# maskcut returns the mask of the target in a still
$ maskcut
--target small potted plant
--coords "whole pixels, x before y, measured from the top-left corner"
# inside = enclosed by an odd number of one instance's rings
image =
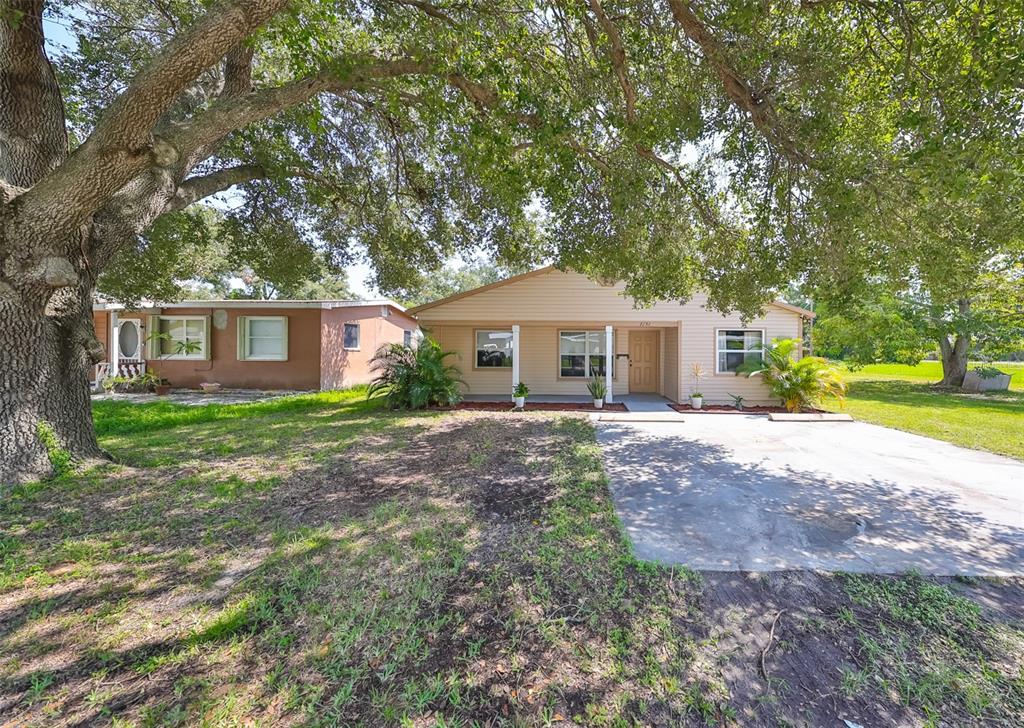
[[[137,383],[143,391],[153,391],[159,396],[166,396],[170,391],[171,387],[169,382],[151,371],[146,371],[136,378]]]
[[[215,394],[220,392],[222,387],[221,383],[213,382],[204,382],[199,385],[204,394]]]
[[[513,388],[513,396],[516,408],[521,409],[525,408],[525,400],[529,393],[529,389],[525,383],[520,382]]]
[[[603,409],[603,402],[607,392],[605,379],[595,375],[588,384],[587,388],[593,399],[593,404],[596,409]]]
[[[702,408],[703,395],[700,391],[699,387],[699,383],[704,374],[703,366],[698,362],[696,362],[692,365],[691,369],[694,380],[694,389],[690,396],[691,405],[693,409],[698,410]]]

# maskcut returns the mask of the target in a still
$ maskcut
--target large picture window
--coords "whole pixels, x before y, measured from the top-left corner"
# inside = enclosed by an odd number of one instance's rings
[[[287,317],[240,317],[239,322],[239,359],[260,361],[273,360],[283,361],[287,359],[288,350],[287,333]]]
[[[589,378],[596,376],[604,376],[606,372],[606,331],[560,331],[559,336],[559,376],[568,378],[572,377]]]
[[[158,330],[160,335],[157,341],[159,357],[165,359],[205,359],[207,349],[205,317],[197,316],[160,316],[158,320]]]
[[[476,368],[512,368],[512,332],[507,330],[476,330],[475,335],[476,341],[475,364]]]
[[[736,372],[744,362],[761,362],[763,358],[764,332],[759,330],[723,330],[717,330],[717,373],[724,373]]]

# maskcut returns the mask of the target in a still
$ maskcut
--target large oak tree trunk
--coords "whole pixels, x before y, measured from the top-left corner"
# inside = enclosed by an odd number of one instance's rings
[[[943,375],[941,385],[952,387],[961,387],[967,372],[968,360],[968,337],[958,336],[953,344],[945,336],[940,341],[940,346]]]
[[[939,343],[943,373],[942,386],[955,387],[962,387],[967,372],[968,360],[971,338],[968,333],[952,334],[952,342],[949,335],[942,334],[939,339]],[[970,313],[971,303],[969,299],[959,299],[957,304],[960,320],[963,321]]]
[[[6,344],[0,348],[0,484],[8,484],[44,476],[51,472],[49,453],[39,430],[43,426],[55,434],[55,445],[78,459],[105,457],[97,442],[92,422],[88,383],[93,365],[104,354],[94,335],[90,308],[79,301],[57,301],[63,311],[40,312],[11,298],[5,298],[0,303],[0,339]]]

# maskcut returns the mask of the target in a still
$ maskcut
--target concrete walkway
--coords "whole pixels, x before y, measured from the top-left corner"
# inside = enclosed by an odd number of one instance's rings
[[[764,570],[805,569],[895,573],[913,569],[941,575],[1024,575],[1024,462],[961,448],[935,440],[864,423],[770,422],[765,417],[692,415],[683,422],[598,422],[598,433],[615,504],[639,557],[704,570]]]

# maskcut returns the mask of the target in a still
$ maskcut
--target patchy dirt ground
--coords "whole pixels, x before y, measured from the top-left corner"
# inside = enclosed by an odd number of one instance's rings
[[[613,514],[591,427],[585,418],[532,413],[450,412],[395,416],[352,397],[322,396],[181,414],[170,406],[99,413],[106,445],[125,462],[66,479],[17,489],[0,504],[0,725],[654,725],[831,726],[1024,724],[1024,585],[1019,581],[966,581],[787,573],[760,576],[667,569],[633,559]]]

